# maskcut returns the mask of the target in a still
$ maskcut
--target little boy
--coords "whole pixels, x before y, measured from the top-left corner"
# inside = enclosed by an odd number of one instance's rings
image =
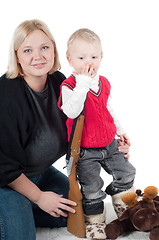
[[[79,29],[69,37],[67,48],[67,58],[69,63],[74,69],[74,73],[62,83],[61,90],[61,96],[58,103],[61,108],[68,118],[67,122],[68,138],[70,137],[73,121],[81,112],[85,106],[84,112],[85,118],[81,143],[81,148],[77,171],[79,182],[81,186],[81,190],[83,197],[83,207],[85,215],[86,225],[86,233],[87,239],[105,239],[105,215],[103,199],[105,199],[106,195],[107,194],[111,195],[114,208],[118,216],[120,216],[124,209],[124,205],[121,200],[121,195],[129,191],[135,191],[133,184],[135,176],[135,169],[128,160],[124,158],[124,154],[118,151],[119,144],[115,138],[116,134],[119,136],[120,140],[130,145],[129,139],[122,128],[119,122],[116,118],[110,104],[110,84],[105,77],[98,75],[98,70],[103,56],[101,42],[97,34],[88,29]],[[103,181],[100,176],[101,166],[107,173],[112,175],[113,179],[112,183],[108,185],[105,191],[102,191]]]

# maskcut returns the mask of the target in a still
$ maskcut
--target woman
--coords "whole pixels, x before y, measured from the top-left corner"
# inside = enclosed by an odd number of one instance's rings
[[[65,123],[66,119],[57,106],[57,100],[59,96],[60,85],[65,78],[63,74],[59,72],[60,66],[56,45],[54,39],[46,25],[42,22],[38,20],[29,20],[20,24],[15,31],[11,48],[8,69],[7,73],[0,78],[0,182],[0,234],[1,240],[36,240],[36,235],[35,226],[40,227],[61,227],[66,226],[67,211],[74,213],[74,209],[70,206],[74,206],[77,204],[67,199],[68,195],[68,178],[51,165],[67,152],[67,137]],[[120,151],[128,152],[127,146],[123,146]]]

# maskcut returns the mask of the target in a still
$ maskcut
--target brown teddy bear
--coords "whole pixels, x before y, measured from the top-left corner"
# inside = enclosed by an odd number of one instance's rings
[[[124,212],[121,217],[113,221],[106,226],[106,234],[107,238],[111,239],[115,239],[123,233],[126,232],[136,231],[136,230],[144,232],[150,232],[150,239],[153,240],[159,240],[159,197],[157,196],[158,192],[157,188],[153,186],[148,186],[150,187],[145,188],[144,192],[142,195],[141,190],[137,190],[136,193],[128,193],[122,196],[121,198],[122,200],[128,207]],[[138,201],[139,196],[142,197],[142,200]]]

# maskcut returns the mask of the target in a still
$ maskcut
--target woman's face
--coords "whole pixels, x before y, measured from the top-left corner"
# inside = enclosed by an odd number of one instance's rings
[[[18,62],[21,66],[23,74],[24,74],[24,78],[39,77],[46,76],[46,75],[52,68],[54,64],[54,59],[55,55],[53,42],[48,37],[43,31],[39,30],[34,30],[28,35],[20,46],[17,52],[17,56]]]

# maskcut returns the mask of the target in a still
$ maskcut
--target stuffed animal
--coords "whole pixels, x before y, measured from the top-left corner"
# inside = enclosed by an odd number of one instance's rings
[[[122,201],[126,204],[128,208],[125,210],[121,217],[113,221],[106,226],[106,234],[107,238],[111,239],[115,239],[123,233],[125,232],[138,231],[146,232],[150,232],[150,240],[159,240],[159,197],[157,196],[158,192],[157,188],[153,186],[148,186],[150,187],[145,188],[143,195],[141,191],[142,190],[137,190],[136,193],[129,193],[125,194],[121,197]],[[142,200],[138,201],[139,196],[142,197]]]

